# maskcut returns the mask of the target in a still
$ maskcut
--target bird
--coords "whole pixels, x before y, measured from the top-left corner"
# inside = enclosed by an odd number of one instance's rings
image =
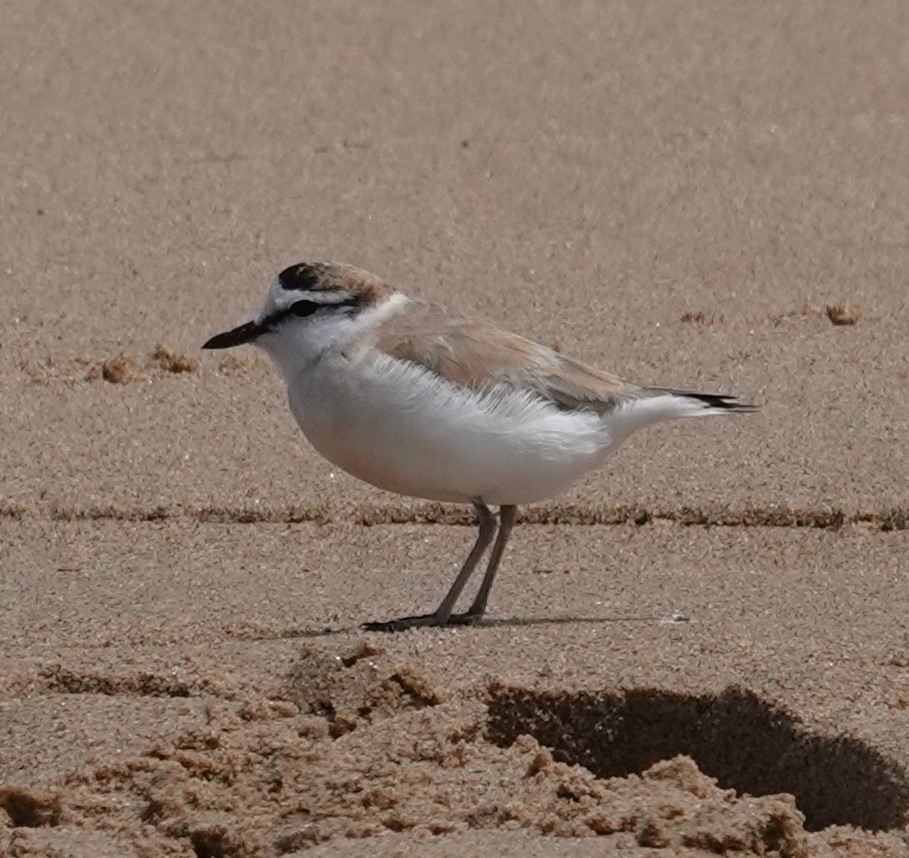
[[[474,506],[478,527],[475,543],[443,600],[433,612],[362,624],[365,630],[390,632],[422,627],[474,624],[483,618],[497,570],[516,519],[518,506],[550,499],[599,466],[636,430],[667,419],[753,412],[758,408],[733,396],[635,384],[491,324],[462,317],[441,306],[409,297],[373,273],[339,262],[302,262],[285,267],[270,283],[264,303],[256,318],[208,339],[202,349],[222,349],[250,344],[266,352],[284,377],[291,412],[306,438],[326,460],[364,482],[405,496]],[[462,591],[491,545],[491,552],[476,595],[464,612],[454,612]],[[499,506],[498,520],[489,507]]]

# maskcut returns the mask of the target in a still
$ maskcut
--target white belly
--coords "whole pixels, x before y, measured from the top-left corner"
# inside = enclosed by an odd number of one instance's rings
[[[478,498],[489,504],[519,504],[542,500],[559,493],[605,458],[613,447],[606,425],[596,414],[560,411],[530,395],[503,388],[481,396],[437,379],[422,368],[383,357],[353,364],[336,354],[297,374],[289,387],[290,408],[307,438],[325,458],[354,476],[383,489],[432,500],[466,503]]]

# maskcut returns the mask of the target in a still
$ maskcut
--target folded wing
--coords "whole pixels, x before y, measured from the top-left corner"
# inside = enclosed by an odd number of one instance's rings
[[[458,385],[475,389],[489,389],[503,385],[535,393],[560,408],[568,410],[587,410],[602,414],[622,403],[641,396],[645,389],[624,382],[617,377],[562,355],[554,350],[488,324],[460,319],[433,305],[410,302],[402,313],[388,319],[377,329],[373,346],[390,356],[415,363]]]

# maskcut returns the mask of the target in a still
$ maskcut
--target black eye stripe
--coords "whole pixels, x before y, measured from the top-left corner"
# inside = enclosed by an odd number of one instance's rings
[[[270,318],[267,323],[271,325],[282,321],[291,316],[295,316],[299,318],[304,318],[312,315],[322,308],[351,308],[357,306],[359,302],[356,298],[351,298],[338,302],[320,302],[303,299],[296,301],[288,307],[279,311]]]

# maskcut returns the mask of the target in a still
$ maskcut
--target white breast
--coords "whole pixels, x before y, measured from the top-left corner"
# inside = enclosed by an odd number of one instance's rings
[[[443,380],[418,366],[373,353],[351,359],[337,352],[298,372],[289,382],[290,407],[306,437],[324,457],[351,474],[378,487],[411,496],[450,502],[469,502],[478,498],[490,504],[518,504],[541,500],[557,494],[603,460],[613,447],[608,427],[596,414],[561,411],[532,394],[503,386],[481,395]]]

